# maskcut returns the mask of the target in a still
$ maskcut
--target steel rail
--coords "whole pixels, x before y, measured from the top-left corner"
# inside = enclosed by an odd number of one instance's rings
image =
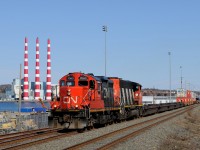
[[[34,132],[42,132],[42,130],[47,130],[50,128],[42,128],[44,129],[39,129],[24,131],[19,132],[4,134],[0,135],[0,140],[6,138],[7,137],[14,136],[17,135],[15,136],[22,135],[23,135],[27,133]]]
[[[104,139],[113,135],[118,134],[122,132],[126,131],[132,128],[143,125],[147,123],[149,123],[165,117],[172,115],[174,115],[174,113],[179,113],[180,111],[180,115],[181,114],[187,110],[190,109],[194,108],[192,107],[193,108],[189,107],[191,108],[185,108],[184,110],[182,109],[175,112],[172,112],[168,114],[157,117],[149,120],[138,123],[124,128],[108,133],[98,137],[94,138],[78,144],[72,146],[64,149],[67,150],[76,150],[82,148],[82,147],[96,142],[100,140]]]
[[[50,131],[54,130],[52,131],[56,131],[57,130],[58,131],[62,128],[44,128],[46,129],[42,129],[34,130],[35,131],[31,130],[24,132],[26,133],[12,134],[8,136],[2,137],[0,139],[0,145],[2,141],[5,141],[10,139],[14,139],[20,137],[21,138],[23,136],[29,136],[35,134],[40,134]]]
[[[24,148],[27,148],[34,145],[45,143],[58,139],[68,136],[72,136],[73,135],[78,134],[75,130],[74,132],[66,133],[62,133],[64,134],[60,133],[59,135],[59,133],[56,135],[42,139],[37,140],[35,141],[31,141],[30,143],[30,141],[26,143],[16,145],[5,148],[0,149],[3,150],[16,150]]]
[[[162,120],[147,126],[137,130],[138,131],[135,131],[127,135],[122,137],[119,139],[117,139],[107,144],[102,146],[103,147],[101,147],[96,150],[106,150],[114,146],[118,145],[118,144],[123,142],[128,139],[133,137],[134,136],[141,135],[139,134],[143,133],[148,130],[156,126],[169,120],[175,117],[177,117],[177,115],[181,115],[182,113],[181,111],[180,113],[174,114],[174,115]],[[189,111],[193,108],[189,109],[188,109],[184,111],[184,113]]]
[[[52,134],[56,133],[56,132],[60,130],[58,129],[50,129],[52,130],[47,130],[44,132],[43,130],[43,132],[38,134],[37,132],[35,133],[31,133],[24,135],[23,134],[23,138],[21,135],[13,137],[9,137],[4,139],[1,139],[0,144],[0,146],[4,146],[10,144],[23,141],[27,139],[28,137],[28,140],[33,139],[40,137],[46,136]]]

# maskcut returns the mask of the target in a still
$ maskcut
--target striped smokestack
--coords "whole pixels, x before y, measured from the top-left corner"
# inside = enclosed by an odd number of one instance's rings
[[[51,56],[50,43],[50,39],[48,39],[47,44],[48,44],[47,47],[47,70],[46,85],[46,100],[49,100],[50,102],[51,98]]]
[[[25,44],[24,59],[24,86],[23,84],[24,90],[24,100],[28,100],[29,98],[29,88],[28,81],[29,83],[28,78],[28,40],[29,39],[25,38]]]
[[[37,101],[40,97],[40,70],[39,55],[39,40],[37,37],[36,42],[36,62],[35,77],[35,99],[37,99]]]

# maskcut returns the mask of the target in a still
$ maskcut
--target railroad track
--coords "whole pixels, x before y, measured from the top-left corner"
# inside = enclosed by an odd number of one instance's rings
[[[124,141],[128,138],[138,135],[147,130],[178,115],[182,114],[194,108],[194,106],[189,106],[191,107],[186,107],[185,109],[177,110],[176,112],[172,112],[168,114],[145,121],[127,127],[98,137],[69,147],[64,148],[68,150],[77,149],[87,149],[87,146],[95,145],[98,146],[93,149],[108,149],[120,143]],[[56,132],[59,130],[57,129],[45,129],[42,131],[35,131],[35,134],[32,130],[30,134],[27,131],[27,134],[19,135],[16,136],[16,139],[11,139],[10,140],[8,136],[7,143],[5,137],[3,142],[2,139],[4,139],[0,136],[0,149],[4,149],[8,150],[12,149],[17,149],[28,148],[32,146],[41,144],[49,142],[55,140],[71,136],[78,134],[80,134],[75,131],[62,133]],[[111,139],[114,137],[111,137],[117,135],[122,135],[123,132],[127,132],[127,130],[130,134],[130,131],[138,127],[140,127],[140,129],[135,129],[135,131],[131,132],[131,135],[127,134],[122,137],[114,139],[115,140]],[[108,141],[112,141],[110,142],[108,144]],[[101,142],[101,144],[98,143]]]
[[[116,131],[111,132],[106,134],[92,139],[78,144],[74,145],[70,147],[65,148],[65,150],[71,150],[84,149],[88,149],[87,147],[93,148],[91,149],[106,150],[112,148],[120,143],[121,143],[127,140],[132,137],[139,135],[148,130],[156,126],[173,118],[184,113],[189,111],[195,107],[196,106],[190,106],[188,109],[188,107],[183,110],[180,110],[155,118],[139,123],[121,129]]]
[[[48,128],[44,128],[46,129],[41,129],[29,131],[17,133],[6,135],[0,137],[0,149],[19,149],[24,147],[31,146],[31,142],[33,144],[37,142],[35,141],[41,141],[47,138],[52,137],[61,136],[59,135],[63,134],[58,132],[62,129],[58,128],[53,128],[55,129]]]
[[[12,133],[0,135],[0,140],[11,137],[20,136],[21,136],[32,133],[37,133],[44,132],[52,129],[48,128],[44,128],[42,129],[38,129],[26,131],[24,131]]]

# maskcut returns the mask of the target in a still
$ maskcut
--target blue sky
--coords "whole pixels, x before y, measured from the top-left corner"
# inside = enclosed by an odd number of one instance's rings
[[[12,83],[13,78],[19,77],[20,62],[23,66],[24,48],[24,38],[28,36],[29,44],[29,80],[34,81],[35,75],[35,41],[38,36],[40,40],[40,61],[41,81],[46,81],[47,39],[51,38],[52,76],[52,83],[57,83],[59,78],[70,72],[79,71],[86,73],[93,73],[96,75],[104,75],[104,59],[105,37],[101,26],[108,25],[107,40],[107,75],[120,77],[127,80],[131,80],[142,84],[144,88],[152,88],[169,89],[169,60],[168,51],[171,51],[172,77],[171,81],[173,90],[180,87],[180,66],[182,66],[183,82],[184,88],[186,83],[187,87],[196,90],[200,90],[200,71],[199,67],[200,59],[200,21],[199,17],[200,11],[200,1],[169,0],[165,1],[157,0],[125,0],[103,0],[99,1],[95,0],[60,0],[56,1],[50,0],[36,0],[32,1],[22,0],[19,1],[9,0],[0,1],[0,53],[1,51],[0,68],[1,72],[0,77],[0,84]]]

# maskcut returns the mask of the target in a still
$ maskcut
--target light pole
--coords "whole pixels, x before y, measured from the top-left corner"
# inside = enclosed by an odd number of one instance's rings
[[[106,65],[107,61],[106,63],[107,60],[106,55],[107,57],[106,52],[106,38],[107,26],[105,24],[102,29],[105,33],[105,77],[106,75],[106,67],[107,63]]]
[[[170,93],[169,92],[170,96],[170,103],[171,101],[171,52],[168,52],[169,58],[169,81]]]
[[[182,78],[183,80],[182,73],[182,66],[180,66],[181,74],[181,90],[182,88]]]
[[[21,86],[22,72],[22,66],[20,63],[20,75],[19,88],[19,97],[18,108],[19,118],[18,122],[19,121],[18,123],[19,127],[19,131],[21,131],[21,98],[22,100],[21,93],[22,95]]]

